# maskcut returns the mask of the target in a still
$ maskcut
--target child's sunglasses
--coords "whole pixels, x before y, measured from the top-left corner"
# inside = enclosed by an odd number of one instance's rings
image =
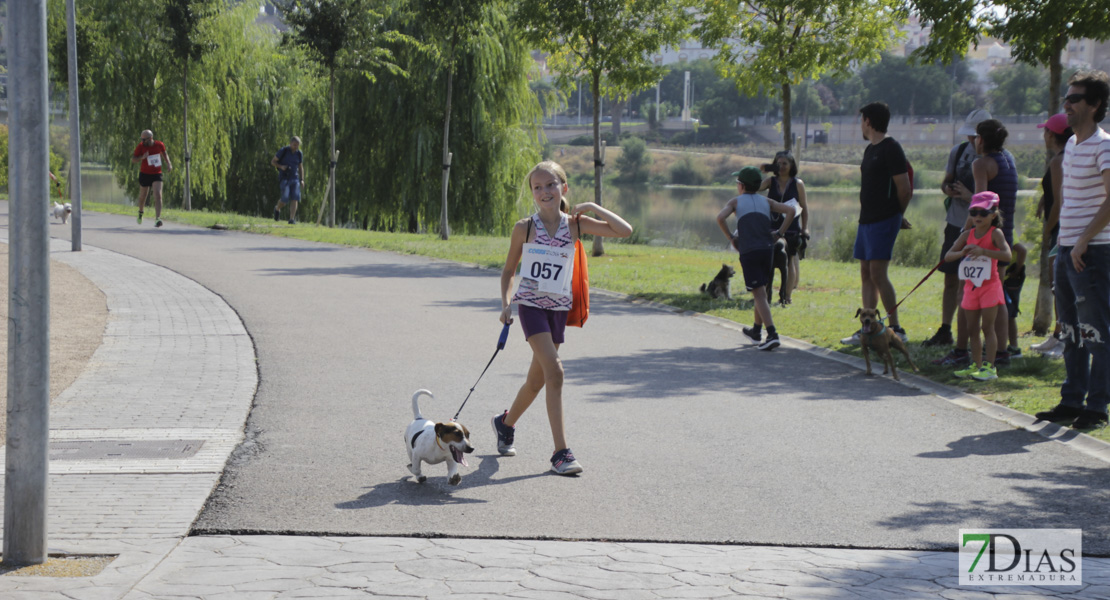
[[[972,208],[968,210],[971,217],[983,217],[990,216],[994,212],[993,210],[985,209]]]

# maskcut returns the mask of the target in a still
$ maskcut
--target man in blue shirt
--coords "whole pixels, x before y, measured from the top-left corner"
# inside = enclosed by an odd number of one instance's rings
[[[278,151],[271,163],[279,172],[279,181],[280,195],[278,203],[274,211],[274,221],[279,220],[281,208],[288,203],[290,207],[288,224],[294,224],[298,204],[301,198],[301,189],[304,183],[303,155],[299,148],[302,140],[297,136],[293,136],[289,144]]]

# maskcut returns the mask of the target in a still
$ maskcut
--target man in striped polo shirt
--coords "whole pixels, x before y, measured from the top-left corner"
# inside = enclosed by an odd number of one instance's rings
[[[1036,418],[1061,423],[1070,421],[1073,429],[1094,429],[1107,425],[1107,408],[1110,401],[1110,201],[1110,134],[1098,125],[1105,117],[1110,96],[1110,78],[1102,71],[1077,72],[1071,79],[1063,104],[1068,124],[1075,132],[1065,146],[1058,256],[1056,263],[1055,293],[1065,347],[1064,352],[1066,378],[1061,387],[1061,401],[1054,409],[1036,414]]]

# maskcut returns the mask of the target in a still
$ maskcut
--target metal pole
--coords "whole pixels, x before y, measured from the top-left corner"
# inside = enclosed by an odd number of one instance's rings
[[[578,90],[578,111],[577,124],[580,126],[582,123],[582,89],[580,83],[580,77],[576,79],[576,83]]]
[[[655,121],[658,127],[660,127],[660,112],[661,82],[657,84],[656,88],[655,111]]]
[[[79,90],[75,25],[75,0],[67,0],[67,37],[68,59],[69,115],[70,133],[71,131],[70,150],[71,165],[70,174],[71,206],[71,251],[82,251],[82,231],[81,226],[82,204],[81,177],[81,153],[79,121]]]
[[[49,365],[49,291],[47,202],[49,157],[46,34],[46,0],[23,0],[8,4],[9,109],[10,237],[8,347],[8,391],[3,550],[3,562],[15,565],[40,564],[47,559],[47,512]]]

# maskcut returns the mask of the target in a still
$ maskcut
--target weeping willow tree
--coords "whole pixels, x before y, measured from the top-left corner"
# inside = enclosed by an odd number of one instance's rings
[[[84,140],[101,150],[117,179],[134,199],[138,194],[137,169],[129,160],[143,128],[154,130],[155,138],[165,142],[172,161],[181,160],[184,146],[184,90],[181,66],[168,45],[170,35],[164,20],[168,0],[83,0],[77,3],[77,29]],[[259,12],[260,0],[225,6],[199,23],[192,39],[210,49],[189,65],[189,134],[192,151],[191,187],[202,209],[213,199],[226,196],[227,175],[233,164],[232,137],[237,128],[250,126],[254,115],[251,83],[259,66],[270,60],[260,55],[254,19]],[[64,15],[64,0],[50,0],[51,74],[58,86],[66,86]],[[164,179],[164,196],[168,204],[180,203],[185,184],[174,172]]]
[[[364,227],[396,231],[436,231],[442,216],[441,182],[447,78],[452,77],[453,97],[449,130],[453,159],[447,202],[453,231],[465,233],[506,233],[515,221],[523,177],[539,157],[537,128],[541,110],[526,77],[535,67],[529,52],[508,21],[509,3],[498,0],[479,12],[481,22],[468,43],[457,45],[452,76],[435,55],[414,48],[395,47],[394,54],[408,77],[382,73],[374,84],[361,77],[346,75],[339,79],[340,112],[350,117],[338,128],[344,150],[359,159],[339,164],[339,190],[344,191],[346,218]],[[436,32],[413,10],[408,17],[398,14],[397,30],[417,39],[427,40]]]

